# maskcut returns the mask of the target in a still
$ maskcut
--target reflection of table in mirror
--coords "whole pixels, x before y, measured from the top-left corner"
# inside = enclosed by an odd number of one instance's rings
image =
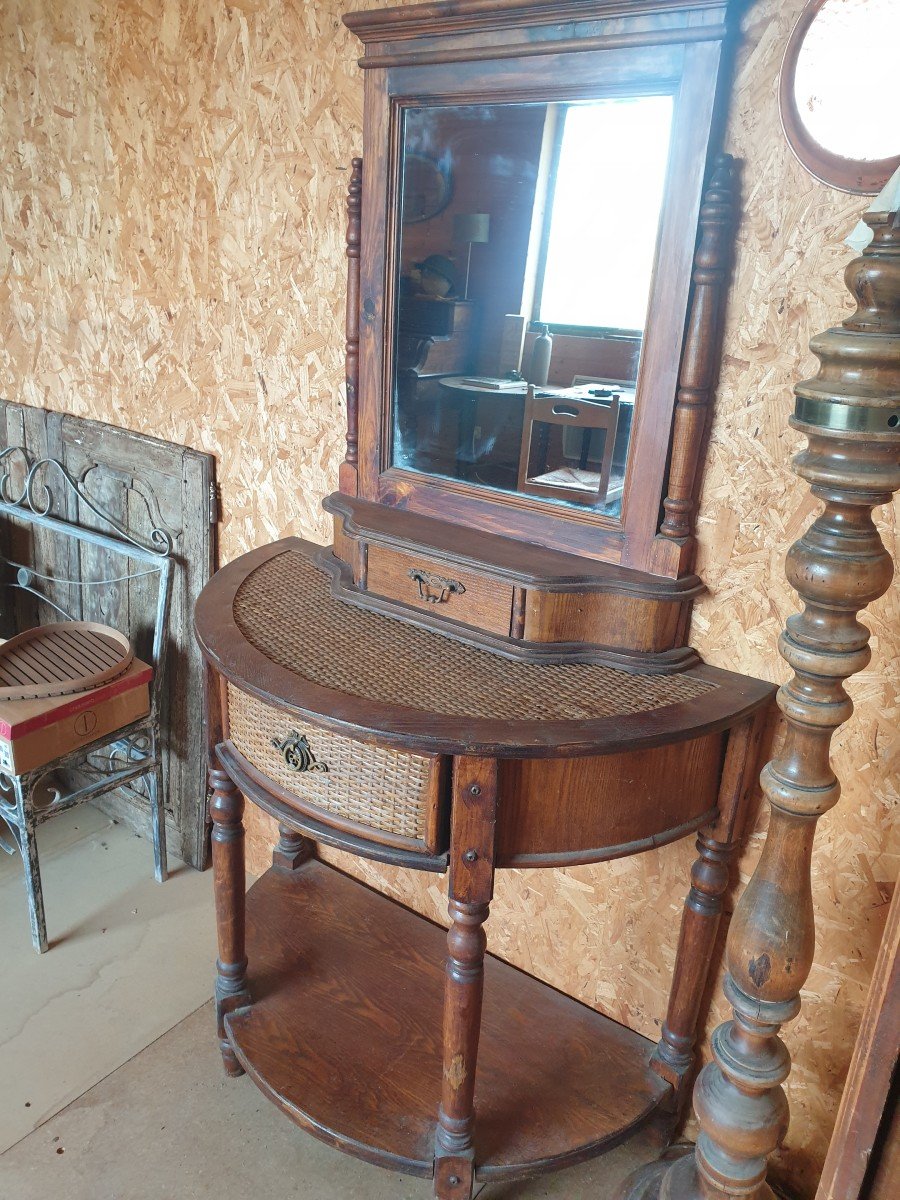
[[[528,384],[526,380],[512,381],[474,375],[442,377],[437,383],[458,403],[458,429],[455,462],[455,477],[506,490],[517,490],[519,455],[522,437],[523,413]],[[593,380],[568,387],[547,386],[535,389],[536,398],[551,397],[576,401],[601,403],[614,395],[619,401],[619,418],[616,433],[611,477],[604,510],[619,512],[635,401],[634,386],[624,386],[615,381]]]

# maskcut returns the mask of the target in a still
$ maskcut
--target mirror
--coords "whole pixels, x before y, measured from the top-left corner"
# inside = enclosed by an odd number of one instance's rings
[[[619,518],[639,388],[637,384],[665,185],[673,112],[673,96],[662,94],[558,102],[406,107],[402,112],[399,219],[392,387],[392,466]],[[443,205],[423,218],[421,201],[423,160],[445,181]]]
[[[801,163],[819,180],[848,192],[878,193],[900,162],[900,132],[896,118],[895,85],[897,47],[900,43],[900,4],[895,0],[810,0],[801,14],[789,40],[781,73],[780,101],[783,124],[788,141]],[[853,67],[864,63],[862,75]]]

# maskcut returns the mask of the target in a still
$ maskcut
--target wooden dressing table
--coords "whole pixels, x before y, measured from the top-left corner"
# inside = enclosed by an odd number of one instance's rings
[[[465,0],[354,14],[346,22],[366,44],[365,173],[355,160],[348,193],[347,450],[338,493],[324,503],[336,520],[333,547],[291,538],[253,551],[220,570],[197,602],[196,631],[207,665],[206,696],[219,952],[216,996],[221,1047],[229,1073],[246,1072],[285,1113],[314,1135],[374,1163],[432,1179],[439,1200],[469,1200],[475,1180],[521,1178],[597,1155],[650,1124],[667,1139],[687,1097],[695,1034],[744,799],[751,783],[771,685],[704,665],[686,641],[691,602],[703,587],[692,572],[694,490],[716,361],[718,316],[727,267],[733,173],[727,158],[706,170],[725,10],[715,3],[551,2],[539,6]],[[548,164],[562,152],[569,110],[588,104],[596,121],[666,120],[657,228],[635,231],[656,245],[634,404],[621,516],[420,469],[403,407],[394,333],[403,264],[446,251],[447,225],[404,217],[404,160],[429,144],[468,211],[490,212],[491,239],[478,258],[541,235]],[[658,1045],[484,953],[495,870],[591,863],[638,852],[699,833],[666,1021]],[[449,872],[449,934],[319,860],[316,842],[419,871]],[[535,295],[526,264],[510,258],[502,295],[473,270],[470,288],[482,314],[482,356],[513,295],[523,314]],[[281,832],[271,868],[244,897],[243,798],[277,818]],[[474,128],[485,125],[478,145],[503,136],[522,158],[496,177],[465,156]]]

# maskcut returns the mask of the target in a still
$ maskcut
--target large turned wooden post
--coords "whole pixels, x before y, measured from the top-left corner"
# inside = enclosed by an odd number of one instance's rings
[[[694,1106],[701,1128],[694,1154],[633,1180],[629,1200],[718,1200],[725,1197],[766,1200],[774,1195],[766,1182],[767,1158],[783,1140],[788,1124],[788,1108],[782,1085],[790,1070],[790,1055],[777,1035],[782,1024],[796,1016],[813,957],[814,931],[810,866],[816,823],[839,799],[840,785],[830,766],[829,747],[834,731],[851,716],[852,705],[842,683],[869,663],[869,632],[856,615],[888,589],[894,569],[872,520],[872,509],[889,501],[900,486],[900,222],[897,214],[871,214],[865,218],[876,236],[868,249],[848,266],[845,279],[859,306],[848,320],[811,341],[821,365],[816,378],[797,385],[793,426],[808,436],[808,446],[793,462],[825,509],[787,555],[787,576],[805,603],[802,614],[791,617],[780,640],[780,652],[795,673],[777,697],[788,726],[782,753],[765,767],[761,782],[771,807],[770,825],[760,862],[737,907],[728,937],[726,990],[735,1018],[716,1029],[712,1041],[714,1061],[701,1071],[694,1093]]]

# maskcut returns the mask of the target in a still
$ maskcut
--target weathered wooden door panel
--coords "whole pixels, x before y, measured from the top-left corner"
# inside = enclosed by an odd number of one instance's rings
[[[148,542],[153,528],[163,528],[172,538],[176,567],[173,578],[162,722],[168,817],[167,828],[170,849],[196,868],[206,866],[208,840],[205,807],[205,773],[200,710],[200,658],[191,632],[194,600],[214,569],[216,548],[214,459],[209,455],[98,422],[0,401],[0,437],[5,445],[22,446],[33,459],[48,457],[60,460],[92,500],[130,533]],[[130,633],[138,654],[148,653],[156,601],[156,582],[150,577],[118,580],[99,589],[59,586],[53,595],[72,615],[108,623]],[[62,579],[112,578],[141,571],[137,562],[122,570],[123,560],[98,547],[82,545],[34,530],[43,543],[28,545],[23,529],[6,531],[13,558],[53,564],[53,574]],[[147,823],[146,807],[125,792],[115,794],[106,805],[130,824],[143,830]],[[60,493],[61,515],[86,527],[104,529],[104,521],[73,495]],[[26,600],[14,614],[20,627],[35,622]]]

